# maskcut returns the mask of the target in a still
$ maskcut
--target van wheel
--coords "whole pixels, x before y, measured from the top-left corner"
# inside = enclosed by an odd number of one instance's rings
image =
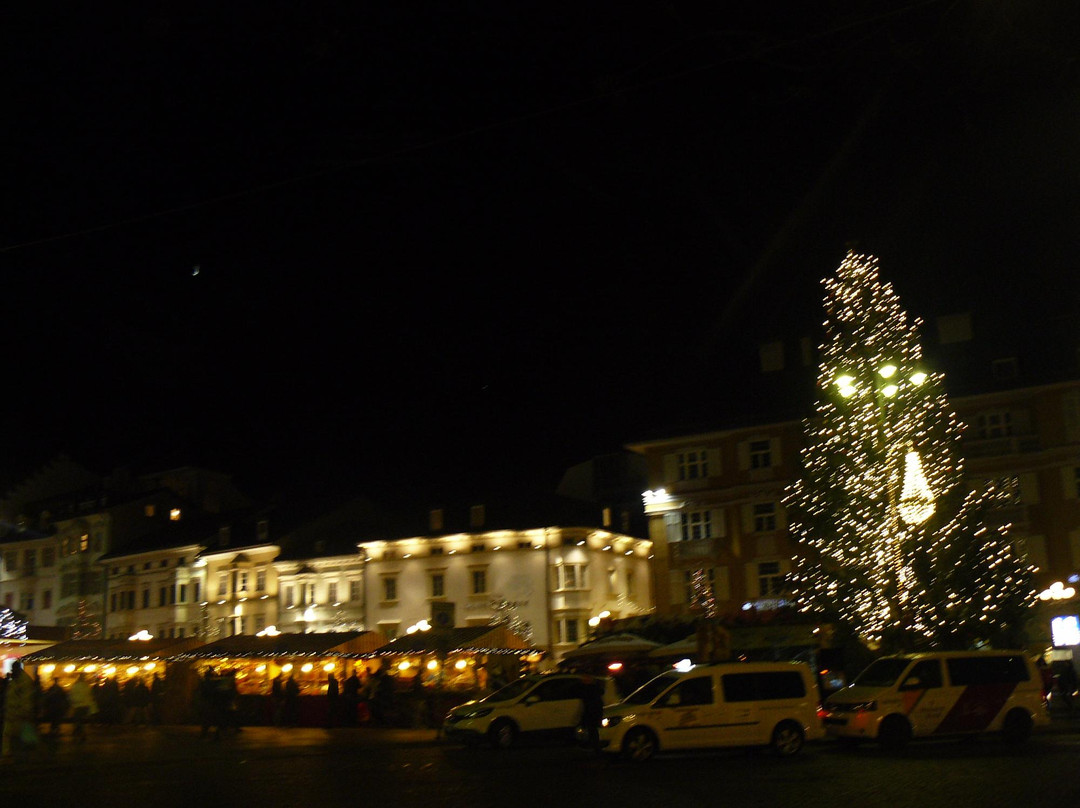
[[[629,731],[623,739],[622,748],[622,755],[629,760],[640,763],[649,760],[656,753],[658,745],[655,735],[649,730],[642,728],[634,728]]]
[[[892,715],[885,718],[881,724],[878,735],[878,740],[881,747],[886,750],[892,752],[901,750],[907,744],[911,737],[911,727],[906,718],[899,715]]]
[[[1017,708],[1012,710],[1006,715],[1002,725],[1001,734],[1004,741],[1010,744],[1019,744],[1025,742],[1031,735],[1033,724],[1032,718],[1025,710]]]
[[[511,721],[507,719],[502,719],[494,723],[488,730],[489,741],[494,748],[499,749],[509,749],[515,744],[518,732],[515,724]]]
[[[800,751],[803,745],[804,737],[802,727],[792,721],[784,721],[777,725],[772,734],[771,743],[771,748],[775,755],[786,757],[794,755]]]

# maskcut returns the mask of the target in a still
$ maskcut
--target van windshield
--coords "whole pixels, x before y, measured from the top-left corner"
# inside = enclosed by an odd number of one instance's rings
[[[538,678],[526,676],[516,680],[494,692],[480,701],[489,702],[499,702],[512,700],[517,698],[522,695],[538,682]]]
[[[632,704],[646,704],[651,702],[675,682],[682,675],[675,671],[661,674],[640,687],[624,699],[623,703]]]
[[[887,657],[876,660],[853,680],[852,686],[879,687],[888,687],[894,684],[911,663],[911,659],[900,657]]]

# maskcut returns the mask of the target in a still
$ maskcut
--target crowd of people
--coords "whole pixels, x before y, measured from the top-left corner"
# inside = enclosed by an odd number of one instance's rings
[[[0,758],[7,760],[42,743],[54,743],[60,738],[62,725],[70,721],[72,738],[77,741],[85,741],[87,724],[92,722],[104,725],[126,724],[144,726],[161,721],[158,709],[164,684],[163,679],[156,675],[147,680],[142,676],[131,677],[122,685],[114,678],[108,677],[92,682],[86,673],[80,673],[65,688],[56,677],[47,684],[25,671],[21,663],[16,659],[8,676],[0,679],[0,714],[3,728]]]

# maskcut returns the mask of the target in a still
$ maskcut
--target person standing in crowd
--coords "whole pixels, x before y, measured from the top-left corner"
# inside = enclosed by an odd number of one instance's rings
[[[84,742],[86,738],[85,727],[86,720],[98,711],[93,693],[84,673],[80,672],[70,687],[68,693],[72,711],[73,729],[73,738]]]
[[[281,726],[283,719],[283,712],[285,699],[283,675],[279,672],[272,680],[271,685],[270,702],[271,722],[273,726]]]
[[[23,671],[22,663],[16,659],[12,666],[5,693],[5,711],[2,738],[0,745],[0,759],[9,760],[17,753],[22,752],[36,744],[37,736],[35,705],[35,684],[32,678]]]
[[[42,699],[42,715],[49,728],[48,735],[53,741],[59,737],[61,723],[67,715],[70,704],[67,693],[61,686],[58,681],[54,678],[51,685],[45,692]]]
[[[601,753],[599,734],[600,723],[603,717],[603,684],[593,676],[585,675],[582,680],[583,686],[582,697],[583,705],[581,722],[586,734],[588,746],[596,755]]]
[[[339,722],[339,694],[340,690],[338,681],[336,676],[332,671],[328,673],[326,691],[326,707],[327,709],[326,722],[327,727],[335,727]]]
[[[357,714],[360,697],[361,683],[354,667],[352,674],[345,681],[343,687],[343,704],[344,722],[346,726],[355,726],[357,722]]]
[[[285,700],[284,707],[285,725],[289,727],[294,727],[299,724],[300,716],[300,692],[299,685],[291,674],[286,681],[284,687]]]

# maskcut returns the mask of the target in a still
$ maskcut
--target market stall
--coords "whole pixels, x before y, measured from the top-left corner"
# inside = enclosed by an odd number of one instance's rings
[[[190,687],[193,691],[198,678],[210,675],[231,677],[235,682],[242,723],[272,724],[280,715],[280,708],[272,702],[275,678],[283,690],[289,679],[296,685],[298,700],[296,723],[308,725],[323,723],[326,719],[326,695],[328,679],[333,675],[341,688],[346,679],[354,674],[365,683],[377,663],[370,662],[373,653],[386,643],[386,636],[376,631],[318,633],[279,633],[259,635],[233,635],[198,647],[179,655],[178,659],[190,664],[194,678]]]

